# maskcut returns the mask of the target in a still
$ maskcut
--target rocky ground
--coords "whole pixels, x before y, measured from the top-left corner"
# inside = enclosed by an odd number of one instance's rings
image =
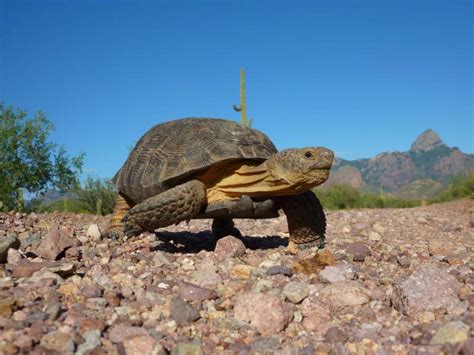
[[[0,213],[0,353],[65,354],[274,354],[435,354],[474,354],[474,224],[472,199],[412,209],[357,210],[328,212],[327,246],[323,251],[309,250],[291,256],[286,250],[288,232],[285,219],[237,221],[245,238],[226,237],[215,243],[209,231],[210,221],[195,221],[123,242],[101,239],[101,232],[109,219],[89,215]]]

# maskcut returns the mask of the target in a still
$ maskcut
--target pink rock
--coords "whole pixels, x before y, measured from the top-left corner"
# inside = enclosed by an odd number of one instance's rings
[[[223,259],[244,255],[246,248],[242,241],[232,236],[226,236],[226,237],[219,239],[216,244],[215,251],[214,250],[215,255],[218,260],[225,260]]]
[[[186,282],[182,282],[179,284],[178,295],[180,297],[186,301],[200,301],[213,299],[217,299],[217,293],[213,290],[205,288]]]
[[[392,301],[397,309],[406,314],[410,314],[421,311],[434,311],[439,309],[450,310],[459,305],[458,292],[461,286],[455,277],[445,271],[430,266],[421,268],[416,271],[405,280],[396,284],[394,288],[394,292],[392,296]]]
[[[24,259],[15,265],[12,265],[11,268],[13,277],[19,278],[22,277],[29,277],[33,275],[37,271],[41,270],[42,268],[49,267],[59,266],[61,264],[58,262],[31,262],[26,259]]]
[[[130,326],[122,324],[118,324],[113,326],[109,332],[108,338],[114,343],[119,343],[129,338],[140,336],[149,336],[148,332],[143,328],[134,326]]]
[[[123,345],[126,355],[145,354],[165,354],[163,347],[158,343],[150,336],[138,336],[129,338],[123,341]]]
[[[360,305],[370,302],[370,296],[369,291],[356,281],[349,281],[347,282],[339,282],[331,284],[323,289],[320,293],[320,298],[327,303],[335,307],[353,306]]]
[[[74,245],[74,239],[67,234],[66,231],[61,228],[57,225],[54,225],[42,239],[36,250],[36,253],[48,261],[52,261],[56,260],[61,253]]]
[[[292,311],[289,305],[276,296],[270,294],[254,293],[247,293],[236,296],[234,307],[234,317],[237,319],[247,321],[259,331],[262,335],[267,336],[274,334],[277,332],[284,330],[291,320],[293,315]]]

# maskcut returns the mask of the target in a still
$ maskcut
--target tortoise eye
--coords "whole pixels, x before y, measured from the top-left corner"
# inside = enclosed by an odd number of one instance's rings
[[[313,155],[310,151],[306,151],[308,152],[305,152],[305,157],[308,158],[312,158],[313,156]]]

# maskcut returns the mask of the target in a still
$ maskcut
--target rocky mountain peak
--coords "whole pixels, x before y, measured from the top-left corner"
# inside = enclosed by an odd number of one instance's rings
[[[444,142],[442,141],[440,137],[436,132],[431,129],[428,129],[418,136],[414,143],[411,146],[411,151],[418,152],[423,152],[430,151],[440,146],[445,146]]]

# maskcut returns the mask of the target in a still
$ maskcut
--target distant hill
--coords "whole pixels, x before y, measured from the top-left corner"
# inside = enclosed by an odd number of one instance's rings
[[[408,199],[414,199],[429,198],[444,190],[453,177],[460,175],[465,175],[474,168],[474,154],[465,154],[456,147],[449,147],[443,142],[438,134],[431,129],[420,134],[407,152],[386,152],[369,159],[347,160],[336,158],[329,180],[320,188],[326,188],[334,184],[345,184],[365,191],[378,192],[383,191],[393,196]]]

